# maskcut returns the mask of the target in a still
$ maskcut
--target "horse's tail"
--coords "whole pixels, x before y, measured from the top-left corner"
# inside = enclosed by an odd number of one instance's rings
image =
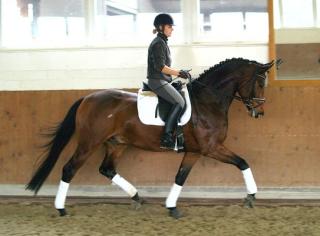
[[[34,191],[36,195],[42,185],[52,170],[59,157],[60,154],[68,143],[72,136],[75,130],[75,121],[76,113],[83,99],[82,97],[72,105],[67,114],[62,122],[55,127],[49,135],[53,138],[43,147],[46,149],[43,160],[39,167],[28,184],[27,183],[26,189]]]

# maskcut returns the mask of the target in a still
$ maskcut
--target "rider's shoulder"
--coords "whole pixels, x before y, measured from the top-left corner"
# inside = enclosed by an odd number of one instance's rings
[[[165,44],[165,43],[160,37],[156,37],[152,40],[151,45],[159,45],[164,46]]]

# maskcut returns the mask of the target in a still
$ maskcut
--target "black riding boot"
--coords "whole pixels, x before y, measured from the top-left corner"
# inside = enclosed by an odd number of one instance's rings
[[[177,126],[178,120],[180,117],[182,109],[180,105],[181,104],[175,104],[172,108],[170,114],[169,114],[165,125],[164,132],[164,133],[161,138],[160,143],[160,148],[169,149],[174,149],[175,147],[175,138],[173,134]]]

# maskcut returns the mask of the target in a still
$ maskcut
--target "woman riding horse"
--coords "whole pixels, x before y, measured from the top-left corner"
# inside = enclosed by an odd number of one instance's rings
[[[76,173],[84,164],[95,150],[103,145],[105,149],[105,156],[99,168],[99,172],[125,191],[138,205],[144,200],[139,197],[138,190],[130,183],[118,174],[116,168],[116,162],[126,147],[133,146],[141,149],[159,152],[164,150],[159,148],[159,138],[162,132],[162,127],[143,124],[138,118],[137,103],[137,94],[115,89],[108,90],[98,91],[81,98],[72,105],[62,122],[53,130],[52,138],[46,146],[47,150],[40,165],[29,182],[27,188],[37,193],[53,169],[61,154],[70,141],[74,136],[77,146],[68,162],[64,165],[60,182],[55,201],[55,206],[61,216],[66,215],[65,203],[69,186]],[[257,189],[249,164],[243,158],[229,150],[224,144],[227,135],[228,125],[228,111],[233,99],[241,100],[248,110],[250,116],[257,118],[264,114],[263,105],[265,100],[263,95],[266,76],[266,72],[273,66],[274,62],[264,64],[240,58],[226,60],[204,72],[199,77],[188,84],[188,89],[191,96],[192,112],[191,120],[183,127],[185,139],[185,153],[177,172],[174,183],[166,200],[166,207],[169,211],[169,215],[175,218],[181,217],[181,213],[177,210],[176,204],[184,184],[192,168],[199,158],[203,156],[236,166],[242,173],[247,191],[245,206],[252,207]]]
[[[170,50],[167,43],[168,39],[172,34],[174,22],[171,16],[163,13],[156,16],[154,20],[154,29],[153,33],[157,33],[157,36],[151,43],[148,50],[148,67],[147,71],[148,85],[156,94],[171,104],[173,105],[168,115],[165,125],[164,132],[160,141],[160,147],[166,149],[175,149],[175,141],[174,132],[183,109],[185,105],[185,102],[183,98],[180,94],[170,83],[172,80],[172,76],[176,76],[187,79],[191,77],[188,71],[182,70],[178,70],[171,68],[171,61]]]

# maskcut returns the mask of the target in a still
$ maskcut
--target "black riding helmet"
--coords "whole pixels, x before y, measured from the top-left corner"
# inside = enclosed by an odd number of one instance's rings
[[[154,20],[154,26],[157,30],[158,29],[160,25],[174,25],[174,23],[173,19],[169,14],[163,13],[158,15],[157,15]]]

